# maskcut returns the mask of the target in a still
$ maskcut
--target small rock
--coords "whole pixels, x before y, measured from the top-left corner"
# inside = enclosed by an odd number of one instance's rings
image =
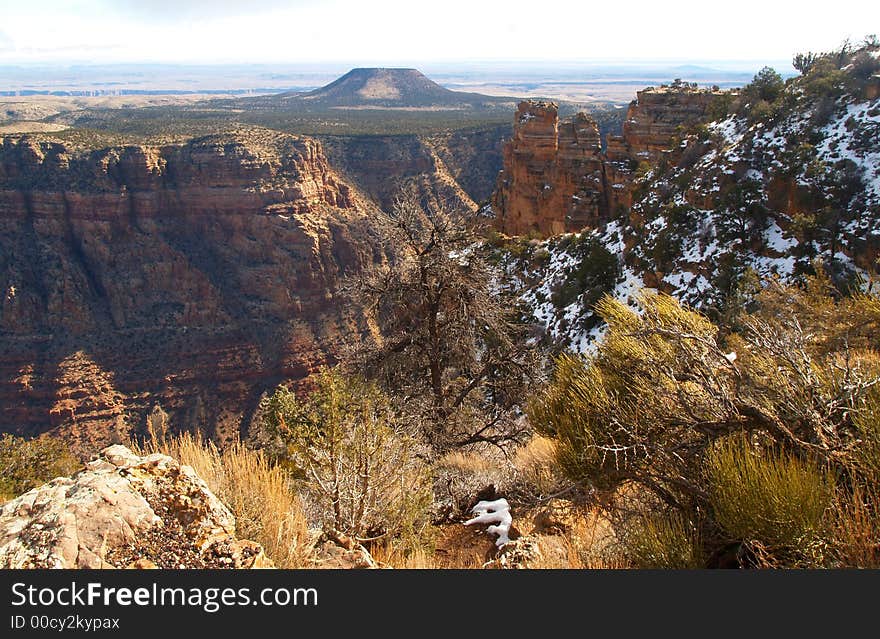
[[[560,533],[564,534],[570,531],[573,522],[575,518],[575,508],[572,502],[564,499],[555,498],[548,501],[536,514],[534,518],[534,531],[547,534]]]
[[[366,548],[350,538],[335,531],[329,531],[322,536],[315,548],[314,567],[330,569],[375,569],[384,567],[377,563]]]
[[[511,541],[502,547],[495,558],[482,567],[489,569],[524,569],[536,567],[543,559],[537,539],[532,536],[527,535]]]

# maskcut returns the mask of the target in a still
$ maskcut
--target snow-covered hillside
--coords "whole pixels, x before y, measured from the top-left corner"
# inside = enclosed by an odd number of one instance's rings
[[[732,99],[727,112],[682,134],[671,152],[643,175],[636,184],[632,208],[597,229],[541,240],[521,241],[501,259],[508,288],[517,294],[527,315],[546,328],[550,338],[573,350],[587,351],[602,329],[591,308],[604,292],[628,301],[644,286],[666,291],[694,306],[719,315],[745,284],[776,276],[789,281],[810,273],[818,259],[840,287],[850,286],[874,272],[880,248],[880,102],[877,71],[854,53],[850,65],[839,70],[820,65],[808,74],[788,82],[775,101],[762,101],[747,89]]]

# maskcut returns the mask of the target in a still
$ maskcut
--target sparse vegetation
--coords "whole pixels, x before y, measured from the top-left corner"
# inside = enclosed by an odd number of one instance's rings
[[[835,486],[833,475],[812,460],[769,448],[757,449],[744,438],[730,437],[719,442],[709,453],[707,460],[710,489],[710,501],[714,517],[726,535],[752,545],[760,544],[766,553],[797,563],[799,555],[807,558],[825,533],[826,519],[833,502]]]
[[[591,309],[605,293],[613,289],[620,272],[620,267],[617,257],[609,252],[596,238],[587,233],[583,233],[572,247],[559,247],[560,249],[567,248],[569,253],[578,258],[578,263],[563,283],[552,294],[552,302],[558,308],[564,308],[579,298],[584,309]]]
[[[4,433],[0,437],[0,504],[57,477],[68,476],[83,466],[71,453],[62,440],[48,436],[29,439]]]
[[[864,199],[872,174],[855,151],[876,147],[876,105],[852,108],[875,90],[879,44],[870,37],[863,46],[794,56],[800,76],[787,80],[767,66],[741,91],[719,92],[705,119],[677,127],[673,145],[653,161],[654,146],[592,175],[598,185],[632,170],[638,185],[623,184],[608,226],[543,240],[538,233],[512,238],[482,228],[483,220],[404,195],[388,213],[369,208],[372,244],[343,246],[355,228],[311,228],[305,215],[278,206],[277,225],[322,236],[313,246],[371,266],[342,287],[361,313],[319,345],[339,364],[293,386],[279,385],[258,407],[260,451],[236,441],[223,448],[197,434],[170,434],[169,415],[157,405],[147,417],[148,436],[137,448],[169,454],[195,469],[236,517],[239,536],[259,542],[279,568],[311,566],[319,538],[344,548],[363,543],[378,561],[402,568],[480,567],[495,555],[494,539],[459,524],[477,499],[509,498],[519,532],[555,546],[532,567],[747,568],[880,567],[880,303],[871,274],[875,200]],[[256,100],[241,115],[220,100],[192,107],[153,107],[122,115],[112,109],[94,109],[47,118],[73,128],[23,139],[50,160],[7,179],[15,188],[46,187],[60,192],[117,189],[86,164],[110,144],[189,142],[196,151],[207,146],[258,165],[291,156],[291,133],[400,136],[510,123],[508,110],[473,113],[286,109],[271,100]],[[79,467],[58,439],[0,437],[0,501]],[[291,362],[292,338],[267,355],[264,346],[235,354],[248,363],[265,355],[266,372],[311,362]],[[503,274],[510,265],[539,283],[533,298],[508,296]],[[248,283],[264,276],[261,237],[247,237]],[[210,263],[204,289],[220,288],[223,259],[202,246],[193,259]],[[555,359],[552,381],[540,386],[548,354],[561,351],[567,331],[584,355],[566,353]],[[297,337],[276,328],[291,318],[278,311],[258,327],[273,339]],[[169,240],[179,261],[160,263],[172,273],[191,256],[188,239]],[[25,275],[10,267],[10,301],[40,306],[14,289]],[[222,322],[239,313],[224,295],[215,314]],[[138,330],[130,341],[142,351],[160,338]],[[698,86],[677,79],[669,87],[693,100]],[[605,127],[619,127],[626,110],[605,109]],[[359,271],[328,259],[321,273]],[[63,177],[46,168],[57,160],[70,167]],[[544,334],[523,320],[554,321]],[[249,303],[261,313],[269,304],[263,293]],[[76,252],[86,271],[95,250]],[[46,249],[28,238],[25,255]],[[20,373],[19,384],[31,385],[33,371]],[[321,304],[300,304],[305,317]],[[773,265],[781,278],[761,278]]]
[[[634,568],[669,569],[694,569],[703,567],[702,549],[699,540],[699,529],[679,512],[665,513],[645,513],[636,517],[624,534],[623,545],[625,557]]]
[[[379,331],[374,343],[367,342],[350,356],[348,365],[376,380],[390,394],[407,399],[401,408],[429,443],[438,451],[483,443],[501,445],[523,439],[526,430],[518,412],[519,401],[533,372],[534,351],[525,343],[524,330],[513,306],[491,290],[493,272],[475,246],[474,220],[445,210],[427,214],[413,197],[401,198],[382,225],[387,241],[400,250],[400,260],[355,285],[357,302],[375,313]]]

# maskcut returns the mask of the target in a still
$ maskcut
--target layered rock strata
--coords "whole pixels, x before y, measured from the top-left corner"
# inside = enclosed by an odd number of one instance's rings
[[[30,435],[52,429],[85,454],[143,428],[145,414],[157,403],[172,415],[170,422],[179,428],[197,426],[222,439],[246,434],[261,394],[280,382],[301,379],[334,356],[361,318],[337,293],[341,280],[385,259],[374,227],[375,209],[332,171],[317,140],[249,131],[161,147],[130,146],[88,152],[32,137],[6,138],[0,146],[0,430]]]

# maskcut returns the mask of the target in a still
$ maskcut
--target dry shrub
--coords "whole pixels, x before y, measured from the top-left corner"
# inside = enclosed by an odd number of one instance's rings
[[[591,569],[616,569],[629,567],[630,563],[620,551],[620,546],[612,523],[607,513],[602,508],[594,508],[573,519],[568,535],[569,541],[576,553],[581,567]]]
[[[834,565],[872,565],[877,547],[877,496],[880,490],[880,358],[876,350],[880,319],[880,298],[872,294],[839,295],[820,271],[804,288],[769,282],[755,301],[755,310],[738,316],[735,325],[724,330],[667,295],[644,293],[640,313],[611,298],[604,298],[596,308],[609,327],[595,354],[589,357],[560,356],[552,383],[529,404],[527,412],[536,431],[555,440],[557,466],[571,480],[601,493],[613,493],[627,482],[638,484],[654,498],[629,510],[634,515],[614,516],[626,555],[637,565],[686,565],[705,555],[707,565],[727,565],[735,547],[737,563],[771,567],[796,567]],[[690,527],[700,530],[701,556],[691,552]],[[671,510],[681,514],[665,520]]]
[[[875,493],[880,490],[880,392],[874,392],[866,400],[860,410],[854,411],[853,420],[858,434],[859,444],[853,451],[853,457],[852,468],[857,477],[867,486],[872,487],[869,493]]]
[[[493,486],[499,491],[504,491],[511,482],[512,468],[506,458],[496,448],[484,448],[465,451],[452,451],[436,461],[433,468],[435,509],[438,513],[454,518],[464,513],[467,507],[472,504],[474,496],[483,491],[489,486]]]
[[[406,432],[406,423],[392,408],[388,397],[374,384],[360,378],[325,369],[314,377],[315,389],[307,398],[301,399],[282,385],[262,405],[266,430],[284,443],[283,461],[301,478],[310,502],[318,506],[318,514],[325,528],[333,528],[364,543],[380,539],[409,538],[416,544],[428,522],[432,496],[430,467],[424,460],[426,449],[418,440]]]
[[[237,536],[259,542],[278,568],[304,568],[311,551],[307,522],[301,500],[292,489],[287,475],[283,469],[271,465],[262,452],[249,449],[241,443],[235,443],[221,452],[213,442],[207,441],[199,434],[185,433],[171,437],[154,436],[144,444],[142,452],[161,452],[193,468],[220,500],[229,507],[236,520]]]

